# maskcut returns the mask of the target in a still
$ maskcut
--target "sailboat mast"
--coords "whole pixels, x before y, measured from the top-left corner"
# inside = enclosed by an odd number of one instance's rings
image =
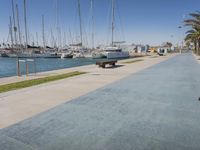
[[[18,30],[19,42],[21,48],[22,43],[21,32],[19,18],[19,11],[17,3],[16,5],[16,12],[17,18]]]
[[[58,6],[59,8],[59,4],[58,0],[56,0],[56,23],[57,37],[57,48],[63,47],[60,45],[62,45],[61,42],[61,37],[62,39],[61,35],[61,31],[59,19],[59,10]]]
[[[91,4],[92,18],[92,49],[94,49],[94,2],[95,1],[91,0]]]
[[[81,44],[82,47],[83,43],[83,38],[82,33],[83,35],[82,29],[82,25],[81,12],[80,4],[80,0],[78,0],[78,8],[79,18],[80,28],[80,32]]]
[[[14,37],[15,45],[17,45],[17,28],[15,22],[15,14],[14,5],[14,1],[12,0],[12,7],[13,21],[13,25],[14,33]]]
[[[55,46],[54,41],[53,32],[51,27],[51,44],[52,42],[51,46],[54,47]]]
[[[112,0],[112,46],[114,46],[114,37],[115,23],[115,0]]]
[[[69,34],[71,41],[68,42],[74,43],[74,41],[72,35],[70,27],[69,30]]]
[[[10,15],[10,27],[9,25],[10,31],[11,41],[11,45],[13,51],[13,34],[12,29],[13,25],[12,24],[12,19]]]
[[[38,33],[36,31],[36,42],[37,46],[39,46],[38,39]]]
[[[42,29],[43,37],[42,35],[43,39],[43,45],[44,49],[46,45],[45,42],[45,33],[44,29],[45,31],[44,26],[44,15],[42,15]]]
[[[26,9],[26,0],[24,0],[24,17],[25,31],[25,48],[27,51],[28,39],[27,26],[27,22]]]
[[[67,40],[66,39],[66,32],[64,32],[64,35],[63,46],[66,46],[67,41],[66,43]]]

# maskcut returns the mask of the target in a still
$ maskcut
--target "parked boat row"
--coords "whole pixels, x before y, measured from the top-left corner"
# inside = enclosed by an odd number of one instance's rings
[[[90,57],[94,59],[98,59],[105,58],[109,59],[122,58],[128,58],[129,56],[129,52],[127,51],[123,51],[122,49],[114,48],[109,48],[111,49],[107,49],[100,51],[94,51],[91,53],[89,53],[77,51],[72,52],[52,53],[44,52],[46,53],[24,53],[26,52],[20,53],[1,53],[0,57],[20,58],[59,58],[63,59],[68,58],[86,58]]]
[[[115,22],[116,18],[115,17],[116,4],[115,0],[110,0],[112,3],[112,21],[111,19],[112,25],[112,33],[111,44],[102,48],[98,49],[94,48],[94,32],[93,30],[92,38],[93,48],[85,48],[87,47],[84,41],[82,20],[81,15],[81,9],[80,4],[81,6],[80,0],[77,0],[77,12],[79,20],[79,27],[80,25],[79,34],[79,38],[75,45],[74,43],[68,45],[65,49],[58,43],[60,43],[62,39],[58,37],[57,36],[57,41],[51,42],[56,44],[52,48],[48,46],[47,45],[45,34],[45,19],[43,14],[42,17],[42,47],[37,44],[37,48],[34,44],[31,46],[29,45],[28,38],[27,24],[26,5],[27,4],[26,0],[24,0],[23,6],[24,8],[24,17],[25,41],[22,42],[21,36],[22,38],[20,27],[20,20],[18,15],[18,7],[16,4],[16,10],[14,10],[14,1],[12,0],[13,16],[13,18],[11,15],[10,18],[9,31],[11,44],[9,44],[9,48],[4,50],[0,50],[0,55],[1,57],[22,58],[63,58],[61,59],[70,58],[86,58],[90,57],[95,59],[102,58],[114,59],[119,58],[128,58],[129,56],[129,52],[127,51],[123,51],[121,47],[114,42],[115,38],[115,27],[116,29]],[[93,1],[91,1],[91,12],[93,12]],[[94,22],[94,15],[92,18],[92,22]],[[18,26],[16,26],[15,22],[17,22]],[[19,37],[19,39],[17,39],[17,33]],[[37,37],[39,36],[36,33]],[[17,13],[16,15],[15,15],[16,11]],[[14,17],[16,16],[18,17],[16,18]],[[53,34],[52,37],[54,37]]]
[[[31,54],[25,53],[21,53],[19,54],[8,54],[8,57],[13,58],[17,58],[15,57],[22,58],[60,58],[60,55],[56,53],[45,53],[39,54],[35,53]]]

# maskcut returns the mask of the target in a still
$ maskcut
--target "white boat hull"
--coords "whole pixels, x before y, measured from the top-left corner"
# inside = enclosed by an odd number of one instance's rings
[[[56,54],[49,54],[51,53],[47,54],[49,53],[45,54],[27,54],[23,53],[25,54],[22,53],[20,54],[16,55],[18,54],[8,54],[8,57],[15,58],[17,57],[22,58],[60,58],[60,56]]]
[[[85,56],[81,53],[74,53],[73,58],[85,58]]]
[[[128,58],[129,56],[129,52],[123,51],[121,52],[105,52],[105,56],[109,59],[113,59],[122,58]]]
[[[66,53],[62,53],[61,55],[61,59],[69,58],[73,58],[73,55],[71,54]]]
[[[100,53],[93,53],[92,56],[93,59],[96,59],[107,58],[105,55],[106,54]]]

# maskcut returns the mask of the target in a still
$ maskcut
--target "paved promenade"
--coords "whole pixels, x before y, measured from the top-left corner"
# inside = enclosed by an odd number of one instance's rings
[[[131,74],[136,73],[149,67],[166,60],[176,55],[175,54],[164,57],[159,57],[153,58],[151,57],[137,58],[120,61],[117,68],[110,68],[104,69],[96,67],[98,66],[93,65],[71,68],[40,73],[35,76],[28,77],[27,80],[34,78],[43,77],[51,75],[60,74],[75,71],[87,72],[87,74],[70,78],[65,79],[47,83],[27,88],[0,94],[0,128],[4,128],[28,118],[55,107],[66,102],[86,94],[90,92],[128,76]],[[7,82],[22,80],[27,79],[23,77],[10,77],[0,79],[0,81]],[[122,63],[129,61],[136,60],[141,58],[143,61],[128,64]]]
[[[0,150],[78,150],[154,150],[200,150],[200,103],[198,99],[200,96],[200,65],[195,59],[192,54],[181,54],[137,73],[131,75],[116,82],[101,88],[86,95],[65,103],[45,112],[14,125],[0,130]]]

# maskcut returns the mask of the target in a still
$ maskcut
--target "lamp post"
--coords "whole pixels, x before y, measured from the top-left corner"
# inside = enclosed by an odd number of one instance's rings
[[[184,45],[182,44],[184,43],[182,39],[180,45],[180,53],[181,55],[182,51]],[[180,29],[182,29],[182,26],[177,27]]]

